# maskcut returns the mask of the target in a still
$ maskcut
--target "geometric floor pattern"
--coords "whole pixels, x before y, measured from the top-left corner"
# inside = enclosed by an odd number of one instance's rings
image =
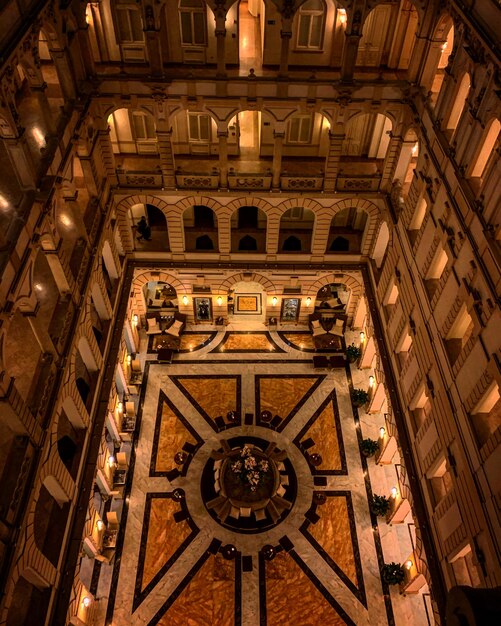
[[[140,417],[140,435],[131,465],[132,482],[122,540],[117,551],[109,609],[113,624],[210,625],[376,625],[396,624],[388,588],[382,585],[379,574],[382,557],[378,530],[367,503],[371,493],[366,464],[358,449],[359,434],[349,396],[351,380],[350,370],[313,371],[309,355],[276,353],[276,336],[265,359],[259,352],[270,337],[261,333],[255,354],[246,342],[243,353],[215,352],[211,343],[202,357],[196,350],[177,355],[172,364],[150,362],[146,369]],[[221,524],[209,514],[202,498],[202,475],[213,451],[235,438],[276,442],[277,448],[286,450],[297,480],[297,491],[290,512],[262,533],[244,534]],[[280,418],[270,424],[258,417],[264,409]],[[180,465],[173,459],[181,450],[189,450],[185,462]],[[236,548],[232,560],[224,558],[224,548],[230,544]],[[262,547],[272,545],[275,557],[267,559]],[[225,344],[235,349],[241,337],[233,343],[230,337]],[[230,421],[226,415],[232,410],[237,415]]]

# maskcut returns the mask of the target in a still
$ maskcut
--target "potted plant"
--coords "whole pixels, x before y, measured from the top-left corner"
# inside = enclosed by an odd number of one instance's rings
[[[352,363],[356,362],[361,355],[361,349],[353,343],[352,344],[347,346],[346,350],[346,354],[348,362]]]
[[[404,581],[405,574],[404,569],[397,563],[392,562],[387,564],[384,564],[381,570],[381,577],[383,581],[390,585],[395,585],[399,584]]]
[[[374,494],[372,502],[370,506],[371,511],[378,517],[385,517],[390,507],[390,502],[387,497]]]
[[[362,440],[360,444],[360,448],[362,455],[368,458],[373,456],[379,449],[379,443],[375,440],[368,438]]]
[[[351,396],[352,402],[355,407],[360,407],[367,403],[369,397],[368,392],[363,389],[357,388],[352,390]]]

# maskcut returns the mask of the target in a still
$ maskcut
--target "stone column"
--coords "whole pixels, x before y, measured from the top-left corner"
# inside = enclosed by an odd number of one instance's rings
[[[218,131],[219,151],[220,184],[220,188],[228,188],[228,148],[227,143],[228,135],[228,131]]]
[[[94,174],[94,169],[92,165],[92,158],[89,156],[80,156],[79,154],[79,158],[83,173],[86,188],[91,196],[98,196],[98,192],[96,180]]]
[[[344,128],[342,124],[337,124],[329,132],[329,149],[326,161],[324,187],[324,191],[329,192],[335,192],[340,161],[342,150],[342,144],[345,136],[344,132]]]
[[[283,148],[284,132],[278,132],[274,131],[274,149],[273,153],[272,174],[272,189],[280,189],[280,180],[281,172],[282,156]]]
[[[106,122],[102,120],[100,125],[101,127],[98,131],[98,139],[95,145],[98,148],[101,159],[102,165],[105,171],[105,175],[111,185],[116,185],[118,181],[117,180],[113,149],[110,137],[110,129]]]
[[[161,76],[163,73],[163,66],[160,45],[160,31],[154,28],[148,28],[145,32],[145,38],[149,64],[152,76]]]
[[[282,27],[280,32],[281,40],[281,50],[280,61],[279,76],[287,76],[288,72],[289,53],[290,41],[292,37],[292,18],[283,16],[282,19]]]
[[[172,133],[172,129],[166,130],[162,130],[160,123],[156,130],[157,142],[161,168],[163,179],[163,185],[165,188],[174,189],[176,185],[175,178],[175,164],[171,141]]]
[[[216,6],[215,17],[215,21],[216,25],[215,29],[215,33],[217,45],[217,76],[222,77],[226,76],[225,53],[226,30],[225,26],[226,18],[226,14],[224,6]]]
[[[341,66],[341,80],[347,82],[352,81],[358,52],[359,42],[362,36],[358,34],[346,34],[346,39],[343,51]]]

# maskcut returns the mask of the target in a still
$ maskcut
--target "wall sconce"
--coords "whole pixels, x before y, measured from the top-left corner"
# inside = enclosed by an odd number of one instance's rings
[[[110,468],[114,467],[114,466],[116,462],[115,457],[111,455],[108,459],[108,464]]]
[[[397,497],[398,491],[396,487],[393,487],[391,490],[391,496],[394,500]]]
[[[118,402],[117,407],[118,412],[121,413],[123,410],[123,404],[122,402]]]
[[[307,297],[306,300],[306,307],[309,307],[311,304],[311,297]]]
[[[128,354],[126,360],[129,365],[131,364],[132,358],[130,354]]]
[[[184,305],[187,306],[189,301],[188,296],[184,295],[182,299]]]
[[[413,147],[411,151],[412,156],[416,156],[418,151],[418,143],[416,142]]]
[[[338,14],[339,12],[339,18],[340,24],[345,25],[347,21],[347,14],[345,9],[339,9]]]
[[[362,344],[365,340],[365,334],[362,330],[360,333],[360,340]]]
[[[374,385],[375,380],[374,376],[370,375],[372,376],[369,376],[369,386],[371,389]]]
[[[410,559],[406,561],[405,566],[407,570],[410,570],[412,568],[413,564],[412,559],[411,561]]]
[[[221,296],[218,296],[217,298],[217,302],[218,306],[222,306],[223,300]]]
[[[277,302],[278,302],[278,298],[275,296],[273,296],[272,301],[272,305],[275,306],[276,306]]]
[[[88,608],[90,605],[92,601],[92,600],[89,596],[85,596],[82,600],[82,603],[83,607]]]
[[[138,315],[136,314],[134,314],[132,320],[135,325],[137,325],[138,321]]]
[[[102,531],[104,528],[104,522],[100,519],[99,519],[96,524],[98,531]]]
[[[379,430],[380,438],[384,438],[384,437],[386,433],[386,431],[384,427],[381,427]]]

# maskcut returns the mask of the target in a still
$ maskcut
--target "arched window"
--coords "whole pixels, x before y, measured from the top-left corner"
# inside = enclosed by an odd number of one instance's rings
[[[201,0],[179,0],[179,9],[181,36],[182,45],[187,46],[205,46],[207,41],[206,32],[206,11],[204,2]]]
[[[323,39],[325,15],[325,4],[323,0],[309,0],[299,8],[299,13],[296,46],[298,49],[319,50],[323,48]]]
[[[483,174],[490,156],[496,144],[501,128],[500,120],[493,119],[490,124],[487,131],[484,136],[481,147],[475,160],[474,165],[471,171],[470,177],[475,178],[480,178]]]
[[[466,100],[469,93],[471,83],[469,74],[467,73],[463,75],[463,76],[458,88],[448,121],[447,120],[446,130],[455,130],[466,104]]]

